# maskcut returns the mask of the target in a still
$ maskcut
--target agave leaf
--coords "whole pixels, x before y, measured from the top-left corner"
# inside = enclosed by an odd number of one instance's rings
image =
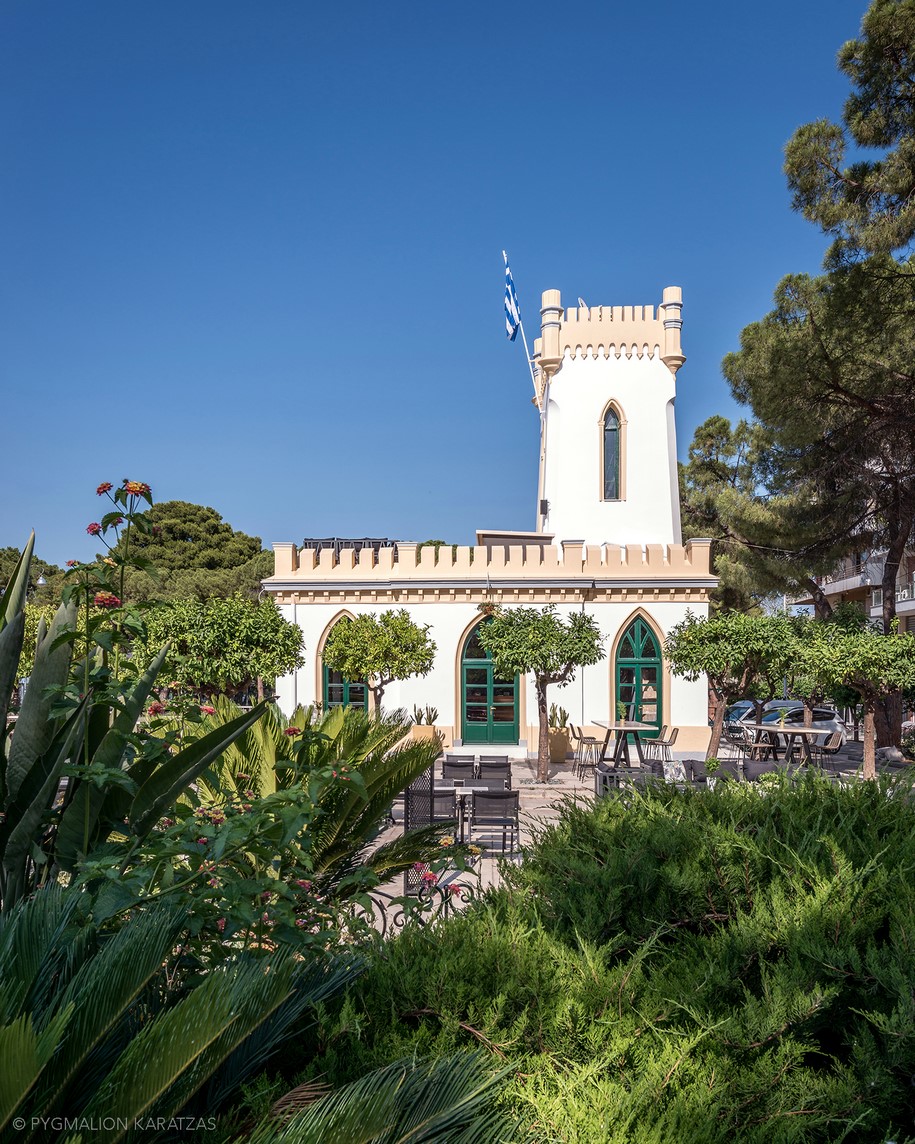
[[[90,843],[95,839],[99,822],[103,815],[108,822],[121,821],[128,815],[130,798],[129,792],[119,787],[111,789],[100,789],[93,784],[82,782],[64,812],[57,833],[56,856],[63,870],[71,870],[83,851],[88,827],[88,838]],[[128,738],[134,729],[169,649],[167,644],[143,674],[126,700],[122,709],[98,746],[93,759],[112,768],[120,764]]]
[[[130,827],[139,838],[145,837],[165,811],[190,784],[233,742],[264,715],[267,704],[263,703],[225,725],[212,730],[157,768],[136,794],[129,815]]]
[[[28,541],[19,558],[15,568],[0,598],[0,629],[10,622],[12,618],[23,611],[27,597],[28,581],[31,559],[34,547],[35,534],[32,530]]]
[[[23,611],[19,611],[0,631],[0,747],[5,740],[10,697],[16,677],[24,639],[25,616]],[[6,794],[0,781],[0,803]],[[4,758],[4,753],[0,750],[0,758]]]
[[[84,720],[85,706],[73,713],[57,734],[45,753],[38,758],[10,803],[3,829],[9,835],[3,840],[2,859],[2,908],[5,912],[26,892],[25,871],[32,847],[40,839],[42,823],[54,799],[64,766],[77,748]]]
[[[38,644],[32,673],[10,748],[6,780],[7,798],[15,799],[19,789],[33,767],[50,745],[55,731],[55,722],[50,716],[52,698],[44,694],[49,687],[63,686],[67,679],[72,649],[67,644],[50,649],[62,632],[76,628],[77,605],[74,601],[59,608],[46,635]]]

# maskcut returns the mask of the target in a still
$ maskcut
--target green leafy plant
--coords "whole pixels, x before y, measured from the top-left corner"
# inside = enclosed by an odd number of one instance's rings
[[[431,726],[435,724],[438,718],[439,712],[437,708],[433,706],[427,705],[425,708],[425,713],[426,723]]]
[[[423,709],[417,705],[414,705],[413,712],[413,720],[415,725],[422,725],[425,717],[425,714]]]

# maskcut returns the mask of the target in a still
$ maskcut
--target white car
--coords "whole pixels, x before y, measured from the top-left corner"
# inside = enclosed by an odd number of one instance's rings
[[[764,724],[778,726],[784,721],[784,726],[804,725],[805,716],[803,702],[792,700],[773,700],[764,704],[762,720]],[[843,747],[847,738],[847,728],[844,721],[834,709],[818,706],[813,709],[813,720],[811,726],[815,729],[840,733]],[[744,724],[757,722],[755,705],[750,701],[740,701],[741,709],[747,704],[747,709],[740,712],[735,719],[728,719],[732,723]]]

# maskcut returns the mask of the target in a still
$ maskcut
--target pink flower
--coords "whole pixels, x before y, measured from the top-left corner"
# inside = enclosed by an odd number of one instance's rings
[[[216,923],[217,928],[220,933],[224,932],[226,924],[226,918],[219,918]]]
[[[201,705],[200,708],[201,713],[208,715],[213,715],[216,713],[214,707],[207,705]]]
[[[288,736],[295,736],[301,734],[301,729],[296,727],[290,727],[285,729],[284,734]]]
[[[158,715],[165,711],[165,706],[159,702],[155,702],[150,704],[147,710],[147,713],[152,716]]]
[[[208,839],[205,837],[200,837],[197,839],[197,843],[201,845],[205,845],[208,843]]]
[[[125,491],[132,495],[149,495],[151,491],[150,486],[143,482],[131,481],[125,478],[123,485]]]
[[[301,888],[305,890],[310,890],[312,884],[310,880],[304,879],[295,879],[294,884]]]
[[[413,869],[417,872],[421,873],[426,870],[425,864],[420,862],[413,863]]]
[[[103,495],[109,492],[113,486],[111,482],[103,482],[98,486],[96,491],[99,496]]]
[[[438,882],[438,877],[433,871],[427,871],[421,875],[421,880],[428,885],[433,885]]]
[[[79,566],[79,561],[75,560],[68,560],[65,565],[70,568]]]
[[[97,522],[94,522],[87,526],[86,532],[91,535],[96,535],[100,534],[101,530],[101,524]]]
[[[448,885],[448,889],[450,893],[456,896],[460,896],[463,892],[463,888],[460,884],[453,883]]]
[[[304,927],[307,923],[306,919],[300,918],[295,921],[296,927]]]
[[[94,598],[94,602],[95,606],[103,608],[112,608],[121,606],[121,600],[112,593],[104,591],[96,594]]]

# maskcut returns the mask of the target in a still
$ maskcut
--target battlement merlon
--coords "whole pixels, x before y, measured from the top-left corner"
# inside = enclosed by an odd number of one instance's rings
[[[610,356],[659,356],[674,376],[685,360],[681,346],[682,314],[682,288],[674,286],[664,287],[661,304],[656,309],[652,306],[600,306],[563,308],[559,290],[549,290],[542,293],[541,337],[535,339],[533,355],[544,383],[558,371],[567,352],[574,357],[580,354]]]
[[[452,583],[478,581],[485,586],[487,580],[518,583],[560,579],[588,588],[592,582],[633,581],[661,584],[666,581],[708,589],[718,583],[710,568],[710,541],[695,539],[680,545],[644,545],[585,544],[580,541],[563,541],[561,545],[526,544],[510,545],[441,546],[436,553],[435,547],[403,542],[379,549],[376,556],[370,547],[359,551],[343,548],[337,553],[330,547],[317,553],[313,548],[299,550],[294,543],[274,543],[275,575],[262,582],[266,591],[282,591],[301,586],[362,583],[369,589],[375,584],[422,582],[447,588]]]

